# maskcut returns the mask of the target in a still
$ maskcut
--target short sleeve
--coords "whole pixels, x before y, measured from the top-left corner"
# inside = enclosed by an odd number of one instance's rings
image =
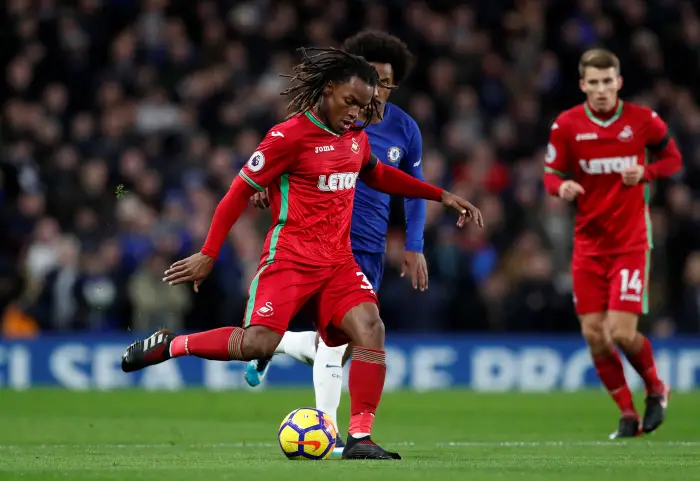
[[[565,177],[569,172],[571,167],[569,159],[570,155],[566,130],[563,124],[560,116],[552,125],[550,132],[549,141],[545,155],[545,172],[556,174],[561,177]]]
[[[296,160],[297,154],[296,142],[290,133],[278,128],[273,128],[266,135],[241,170],[239,174],[248,184],[259,191],[264,191],[267,186],[288,171],[292,163]]]

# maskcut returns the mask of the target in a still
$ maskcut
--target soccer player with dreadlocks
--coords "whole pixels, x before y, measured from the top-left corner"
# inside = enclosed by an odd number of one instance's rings
[[[307,301],[313,301],[317,314],[317,329],[326,346],[338,346],[350,342],[354,345],[349,380],[351,411],[348,437],[343,457],[347,459],[400,459],[399,454],[387,452],[372,441],[371,430],[385,381],[384,326],[379,314],[375,291],[353,258],[350,240],[350,229],[356,180],[359,176],[370,187],[390,194],[436,201],[459,212],[458,227],[471,220],[483,226],[482,213],[467,201],[382,163],[371,153],[367,136],[363,130],[379,112],[374,91],[380,83],[376,69],[361,57],[335,49],[317,49],[314,56],[302,48],[303,60],[295,69],[291,87],[283,93],[294,97],[289,105],[293,115],[269,131],[218,205],[205,243],[200,252],[174,263],[165,273],[164,281],[172,285],[193,282],[195,290],[211,271],[228,232],[246,207],[252,195],[267,188],[273,219],[263,250],[258,270],[250,285],[243,327],[226,327],[189,335],[178,335],[162,330],[129,346],[122,358],[122,371],[131,372],[181,356],[194,356],[206,359],[247,361],[272,356],[291,319]],[[368,112],[362,125],[355,125],[362,111]]]
[[[364,57],[378,71],[380,82],[375,97],[379,114],[365,130],[373,153],[385,164],[397,167],[423,181],[421,162],[422,152],[422,137],[416,122],[400,108],[388,102],[390,93],[406,79],[414,63],[414,58],[405,43],[395,36],[379,31],[363,31],[345,40],[341,48],[350,53]],[[376,292],[380,288],[383,273],[389,215],[390,196],[369,187],[358,179],[355,195],[351,232],[350,236],[354,257]],[[340,403],[343,377],[342,362],[348,358],[347,346],[327,347],[314,331],[301,332],[287,332],[276,350],[277,354],[286,354],[299,361],[313,365],[313,378],[317,408],[327,414],[337,425],[337,410]],[[403,275],[408,273],[415,289],[425,290],[428,285],[427,265],[422,252],[426,207],[424,199],[406,198],[405,203],[406,233]],[[245,378],[249,386],[258,386],[268,371],[271,359],[252,360],[246,365]],[[254,204],[262,209],[268,205],[266,194],[262,192],[255,195]],[[341,455],[344,445],[341,436],[337,440],[334,455]],[[360,120],[367,121],[362,113]]]

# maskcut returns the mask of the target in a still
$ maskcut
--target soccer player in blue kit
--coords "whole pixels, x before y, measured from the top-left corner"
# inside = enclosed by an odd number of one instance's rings
[[[421,162],[422,152],[422,138],[416,122],[405,112],[388,101],[392,88],[379,87],[376,94],[381,118],[376,118],[365,130],[369,138],[372,153],[385,163],[399,168],[423,181]],[[356,260],[372,287],[377,291],[382,281],[390,207],[390,196],[372,189],[358,179],[354,203],[351,232],[352,249]],[[341,399],[343,365],[349,354],[347,346],[327,347],[314,331],[286,333],[276,351],[313,366],[313,376],[317,408],[327,414],[337,426],[337,409]],[[383,85],[394,88],[404,81],[414,63],[414,58],[404,43],[396,37],[380,31],[363,31],[347,39],[341,48],[349,53],[361,56],[376,68]],[[405,199],[406,229],[405,251],[402,277],[409,274],[414,289],[426,290],[428,286],[427,264],[423,255],[423,235],[426,216],[426,202],[422,199]],[[259,385],[267,372],[271,359],[252,360],[246,365],[245,378],[250,387]],[[262,193],[253,197],[253,203],[260,208],[267,207],[267,197]],[[343,441],[339,435],[334,454],[342,453]]]

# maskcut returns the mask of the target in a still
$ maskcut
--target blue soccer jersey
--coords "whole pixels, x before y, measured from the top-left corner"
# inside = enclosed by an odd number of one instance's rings
[[[422,138],[416,122],[405,112],[391,103],[387,103],[382,122],[368,126],[365,130],[368,136],[372,152],[378,159],[386,164],[400,169],[418,179],[423,180],[422,165]],[[390,196],[372,189],[358,179],[355,193],[351,232],[352,248],[354,252],[375,253],[384,253],[386,249],[386,238],[389,220],[390,206]],[[405,199],[406,231],[405,249],[409,251],[423,252],[423,237],[426,214],[426,201],[422,199]]]

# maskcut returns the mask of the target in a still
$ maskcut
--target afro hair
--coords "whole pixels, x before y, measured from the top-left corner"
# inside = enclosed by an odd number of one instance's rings
[[[409,74],[415,63],[415,58],[410,51],[405,43],[398,38],[385,32],[379,31],[370,30],[360,32],[353,36],[345,40],[341,48],[346,52],[363,57],[370,63],[387,63],[391,65],[394,75],[394,81],[396,85],[400,85],[406,78]]]

